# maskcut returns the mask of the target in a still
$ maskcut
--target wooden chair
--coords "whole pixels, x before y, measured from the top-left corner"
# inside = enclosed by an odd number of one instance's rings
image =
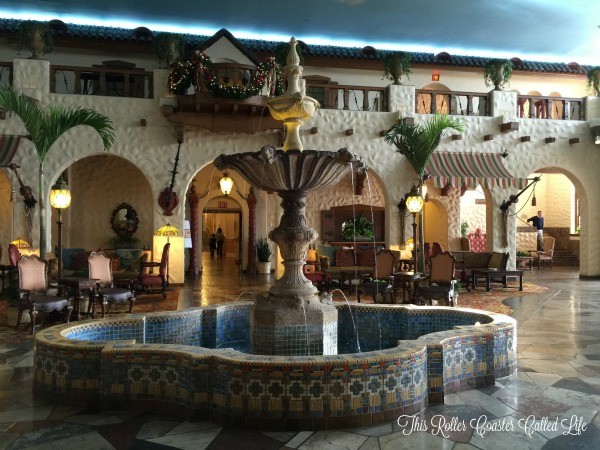
[[[110,303],[121,303],[129,302],[129,313],[132,313],[133,308],[135,301],[135,297],[134,293],[131,289],[116,287],[113,286],[113,276],[111,259],[101,252],[92,252],[89,256],[87,260],[89,271],[89,278],[98,279],[97,288],[94,293],[93,298],[90,298],[90,302],[89,309],[91,307],[92,317],[95,317],[95,306],[96,300],[100,300],[103,319],[108,312]]]
[[[363,278],[362,283],[357,290],[357,299],[360,304],[360,293],[373,295],[373,300],[375,304],[379,295],[384,301],[386,297],[389,297],[392,303],[396,303],[395,289],[393,289],[394,281],[393,273],[394,273],[396,265],[396,259],[395,255],[392,251],[383,249],[378,252],[375,256],[375,263],[373,267],[373,278],[376,280],[384,280],[388,282],[384,284],[382,292],[376,286],[368,282],[368,277]],[[392,286],[392,288],[388,290],[388,286]]]
[[[553,257],[555,242],[555,238],[548,235],[544,235],[543,240],[543,251],[529,250],[530,254],[534,254],[534,258],[533,262],[537,264],[538,270],[548,265],[552,270]]]
[[[26,255],[21,257],[18,264],[19,284],[19,310],[17,319],[16,328],[20,325],[23,312],[28,309],[31,320],[31,329],[32,335],[35,331],[37,314],[41,311],[48,313],[55,311],[59,311],[65,314],[67,323],[69,322],[72,306],[69,299],[59,296],[52,295],[48,293],[48,266],[47,261],[41,259],[36,255]]]
[[[307,253],[306,263],[303,267],[303,275],[321,290],[325,290],[329,291],[331,276],[327,273],[327,269],[321,263],[321,257],[317,250],[309,249]]]
[[[149,292],[155,288],[160,288],[162,293],[162,297],[166,299],[166,290],[168,282],[167,277],[168,258],[169,258],[170,243],[166,243],[163,250],[160,262],[140,262],[140,270],[138,278],[138,283],[139,287],[143,288],[145,292]],[[157,274],[153,273],[152,270],[158,266],[159,270]],[[145,272],[149,269],[150,273]]]
[[[446,251],[438,254],[430,258],[430,272],[426,280],[428,280],[428,286],[419,286],[417,290],[417,295],[419,298],[426,299],[431,306],[433,300],[438,300],[445,299],[448,305],[455,306],[454,298],[455,296],[455,280],[454,276],[456,259],[451,253]]]

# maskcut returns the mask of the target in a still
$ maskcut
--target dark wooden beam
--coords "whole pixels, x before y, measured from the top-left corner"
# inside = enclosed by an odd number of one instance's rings
[[[381,130],[379,134],[381,136],[379,137],[383,137],[387,134],[387,130]]]
[[[346,135],[349,136],[353,135],[353,130],[351,127],[349,130],[348,128],[345,132]]]
[[[523,142],[530,142],[531,138],[530,136],[521,136],[520,141]]]
[[[545,143],[553,143],[557,140],[556,139],[555,137],[548,137],[546,138],[545,139]]]
[[[453,141],[460,140],[462,139],[462,135],[458,134],[454,134],[453,133],[452,138]]]
[[[489,141],[493,140],[493,135],[491,134],[486,134],[488,135],[484,135],[484,141]]]
[[[318,133],[318,127],[312,127],[310,131],[311,135],[312,133],[313,135]]]
[[[517,122],[509,122],[501,124],[500,129],[502,133],[505,133],[519,130],[519,123]]]
[[[414,117],[404,117],[404,122],[405,124],[410,126],[414,126],[415,122],[414,121]]]
[[[579,138],[570,138],[569,140],[569,144],[578,144],[579,142]]]

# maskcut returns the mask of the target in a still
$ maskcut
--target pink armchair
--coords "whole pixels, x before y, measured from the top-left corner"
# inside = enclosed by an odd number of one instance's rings
[[[31,320],[31,329],[32,335],[35,331],[37,314],[41,311],[47,313],[54,311],[60,311],[65,314],[67,323],[69,322],[72,306],[69,300],[63,297],[48,294],[48,275],[47,277],[48,266],[46,261],[41,259],[37,255],[21,256],[18,264],[19,282],[19,309],[16,327],[20,325],[23,312],[28,309]]]
[[[132,313],[135,300],[134,292],[130,289],[117,287],[113,287],[112,261],[103,252],[92,252],[88,258],[89,278],[98,279],[97,288],[93,297],[90,302],[92,317],[95,317],[95,308],[96,300],[100,300],[103,319],[108,311],[110,303],[122,303],[129,302],[129,313]]]

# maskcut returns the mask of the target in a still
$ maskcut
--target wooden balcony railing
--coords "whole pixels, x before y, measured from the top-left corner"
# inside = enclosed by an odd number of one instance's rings
[[[490,106],[489,93],[458,92],[460,91],[442,91],[421,89],[417,89],[415,111],[422,114],[434,114],[436,113],[458,115],[479,116],[490,116]]]
[[[0,61],[0,86],[5,87],[12,86],[13,72],[13,62],[6,62]]]
[[[518,95],[517,100],[517,117],[524,118],[552,119],[559,120],[585,120],[585,98],[550,97],[540,96]]]
[[[332,83],[315,83],[307,81],[307,94],[320,102],[323,109],[331,109],[361,111],[388,111],[386,87],[376,87],[339,85]]]
[[[72,66],[64,66],[52,65],[51,72],[50,89],[53,93],[110,96],[133,98],[153,98],[153,73],[142,69],[124,69],[108,67],[98,67],[88,68]]]

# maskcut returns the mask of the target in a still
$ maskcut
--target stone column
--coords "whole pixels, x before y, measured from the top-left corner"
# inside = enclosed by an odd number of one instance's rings
[[[249,193],[246,199],[248,206],[249,215],[248,220],[248,261],[246,270],[247,274],[256,274],[256,209],[257,199],[254,193],[254,189],[251,185]]]
[[[190,208],[190,228],[192,244],[192,247],[190,251],[190,259],[187,271],[188,275],[196,277],[199,273],[198,260],[198,211],[199,197],[197,194],[194,182],[192,182],[192,186],[187,197]]]

